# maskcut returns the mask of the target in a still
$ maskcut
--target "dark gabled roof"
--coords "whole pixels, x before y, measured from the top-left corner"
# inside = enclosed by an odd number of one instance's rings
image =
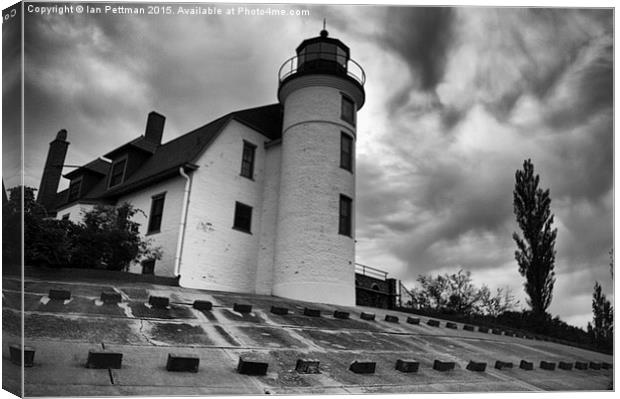
[[[100,158],[98,158],[62,176],[68,179],[72,179],[87,171],[104,176],[108,174],[109,168],[111,163]]]
[[[178,174],[178,170],[182,166],[189,170],[197,169],[195,162],[214,140],[228,123],[233,119],[259,132],[272,141],[277,140],[281,137],[282,125],[282,108],[280,104],[271,105],[232,112],[186,134],[159,146],[149,147],[152,143],[145,140],[143,136],[129,142],[107,154],[106,157],[128,147],[139,148],[152,153],[138,169],[121,184],[111,189],[107,188],[108,179],[106,169],[106,177],[102,178],[89,192],[82,196],[78,202],[85,201],[110,198],[136,190]],[[66,205],[66,194],[61,198],[63,191],[57,195],[59,201],[58,206]]]
[[[266,106],[239,111],[229,114],[233,118],[260,132],[268,138],[274,140],[281,138],[282,130],[282,108],[280,104],[275,104]]]
[[[153,155],[159,145],[150,141],[146,140],[144,136],[141,136],[111,151],[104,155],[104,157],[109,158],[114,158],[118,154],[122,152],[127,151],[131,149],[137,149]]]

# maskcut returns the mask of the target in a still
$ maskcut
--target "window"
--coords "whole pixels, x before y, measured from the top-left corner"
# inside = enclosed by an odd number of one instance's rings
[[[110,177],[109,188],[119,185],[123,180],[125,172],[126,160],[127,159],[123,159],[113,164],[111,171]]]
[[[153,275],[154,273],[155,260],[147,260],[142,262],[142,274],[144,274]]]
[[[82,178],[74,180],[70,183],[68,194],[68,202],[70,202],[74,201],[78,199],[80,195],[80,190],[81,188]]]
[[[248,177],[246,178],[252,179],[253,177],[254,168],[255,152],[256,146],[250,143],[244,141],[243,151],[242,155],[241,176]]]
[[[352,137],[342,131],[341,136],[341,146],[340,167],[352,172],[353,168],[353,157],[354,159],[353,150],[353,141]]]
[[[339,226],[339,234],[344,235],[351,237],[352,235],[352,228],[351,224],[352,220],[352,199],[344,195],[340,195]]]
[[[235,202],[235,211],[233,228],[239,230],[249,233],[251,232],[252,207],[238,202]]]
[[[67,221],[70,219],[70,213],[67,213],[62,216],[62,220]]]
[[[351,124],[351,125],[355,125],[355,115],[354,102],[349,97],[342,95],[341,110],[341,119]]]
[[[159,232],[161,225],[164,207],[165,193],[164,193],[153,196],[152,199],[151,210],[150,214],[147,234],[150,233]]]

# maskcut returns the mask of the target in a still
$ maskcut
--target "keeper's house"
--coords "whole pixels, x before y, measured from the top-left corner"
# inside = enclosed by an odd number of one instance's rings
[[[57,193],[68,144],[66,131],[61,130],[51,144],[37,199],[56,217],[79,221],[84,211],[99,203],[116,205],[127,201],[147,214],[137,217],[142,233],[164,251],[162,259],[132,266],[132,272],[178,277],[182,287],[273,295],[309,301],[347,305],[355,305],[355,250],[354,242],[356,113],[364,103],[364,72],[350,57],[349,48],[323,30],[320,36],[303,41],[296,51],[297,55],[285,62],[279,72],[278,103],[230,113],[169,142],[161,143],[166,118],[155,112],[149,113],[144,134],[65,175],[70,180],[69,189]]]

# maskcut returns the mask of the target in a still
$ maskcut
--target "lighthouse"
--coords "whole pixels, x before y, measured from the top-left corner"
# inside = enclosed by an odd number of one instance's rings
[[[285,62],[279,72],[278,99],[283,108],[280,195],[278,206],[273,269],[273,295],[301,300],[350,306],[355,304],[355,153],[357,114],[365,102],[364,84],[365,76],[363,69],[351,58],[349,48],[340,40],[331,38],[324,28],[319,36],[305,40],[296,48],[296,55]]]

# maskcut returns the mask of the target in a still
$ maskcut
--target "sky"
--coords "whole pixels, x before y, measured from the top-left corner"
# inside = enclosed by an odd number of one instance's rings
[[[411,288],[419,275],[471,271],[475,285],[511,289],[524,308],[526,300],[514,255],[513,232],[518,230],[512,208],[515,171],[531,158],[544,189],[549,188],[557,230],[556,281],[550,313],[583,328],[592,317],[591,298],[594,281],[599,281],[608,297],[613,298],[608,254],[613,245],[613,16],[611,9],[341,6],[321,5],[247,5],[247,9],[309,10],[306,16],[172,15],[25,15],[25,134],[24,183],[38,188],[48,145],[59,129],[67,129],[70,143],[66,164],[81,165],[143,133],[148,112],[155,110],[167,116],[164,143],[231,111],[277,102],[277,70],[302,40],[318,35],[325,17],[329,33],[351,47],[351,56],[366,70],[366,103],[358,114],[356,173],[356,261],[385,270]],[[14,171],[19,156],[10,133],[20,129],[12,118],[3,121],[3,173],[7,188],[20,183]],[[3,65],[3,95],[5,99],[19,88],[19,70]],[[4,101],[5,116],[15,106]],[[4,41],[4,51],[12,51],[10,42]],[[224,12],[230,5],[217,4]]]

